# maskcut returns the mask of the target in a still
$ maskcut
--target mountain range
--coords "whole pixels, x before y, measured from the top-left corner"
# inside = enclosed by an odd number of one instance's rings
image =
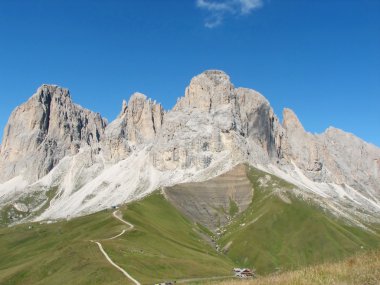
[[[8,212],[2,215],[4,222],[10,218],[13,222],[67,218],[92,213],[116,205],[142,198],[156,189],[183,183],[204,181],[226,172],[239,164],[245,163],[297,185],[299,194],[312,199],[335,215],[343,217],[353,224],[362,225],[361,221],[380,221],[380,149],[349,133],[330,127],[322,135],[306,132],[293,110],[284,109],[281,123],[266,98],[252,89],[234,87],[226,73],[216,70],[208,70],[194,77],[172,110],[167,111],[159,104],[140,93],[133,94],[128,102],[123,101],[121,111],[117,118],[110,123],[103,117],[74,103],[69,90],[55,85],[42,85],[30,99],[13,111],[5,128],[0,155],[0,206]]]

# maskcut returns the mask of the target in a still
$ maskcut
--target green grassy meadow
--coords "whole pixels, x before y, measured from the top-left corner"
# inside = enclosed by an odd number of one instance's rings
[[[338,262],[330,262],[306,267],[293,271],[289,271],[277,274],[272,274],[265,276],[260,276],[257,278],[250,280],[241,280],[233,279],[222,281],[210,281],[202,284],[213,285],[362,285],[378,285],[380,282],[380,250],[374,250],[374,251],[358,253],[342,260]]]
[[[144,283],[202,277],[230,275],[233,264],[226,256],[219,254],[205,241],[200,236],[201,228],[189,221],[172,206],[161,194],[156,193],[149,196],[140,202],[136,202],[129,205],[124,212],[123,218],[135,225],[135,229],[118,239],[102,243],[106,248],[108,243],[113,244],[109,249],[109,254],[113,260],[124,268],[136,278]]]
[[[135,225],[134,229],[113,240],[104,240],[118,234],[129,227],[112,217],[112,210],[107,210],[68,221],[60,221],[51,224],[27,223],[11,227],[0,227],[0,285],[53,284],[132,284],[119,271],[109,264],[92,240],[100,241],[111,259],[143,284],[152,284],[163,281],[222,276],[230,275],[232,268],[237,266],[255,268],[259,275],[263,275],[302,268],[313,264],[336,261],[359,252],[364,252],[380,247],[380,239],[378,226],[370,225],[374,232],[352,227],[330,215],[314,204],[300,199],[293,194],[294,185],[254,168],[249,168],[247,173],[254,189],[253,201],[247,210],[239,214],[236,203],[230,199],[229,215],[234,217],[229,225],[222,229],[222,234],[217,240],[221,250],[217,252],[204,237],[215,237],[213,233],[203,225],[192,222],[167,201],[161,193],[157,191],[141,200],[122,206],[120,210],[125,220]]]
[[[113,211],[109,210],[67,221],[63,221],[52,224],[29,223],[7,228],[0,228],[0,284],[129,284],[125,277],[108,263],[95,244],[88,241],[105,239],[120,233],[123,229],[128,227],[111,216]],[[230,274],[233,263],[226,257],[218,254],[197,234],[200,230],[197,226],[187,220],[165,200],[161,194],[155,193],[140,201],[132,203],[126,208],[121,209],[124,214],[124,218],[135,225],[135,229],[114,240],[101,241],[103,247],[115,262],[121,266],[137,279],[144,284],[150,284],[154,282],[183,278],[202,277]]]
[[[52,224],[45,224],[31,223],[0,229],[0,284],[119,284],[124,278],[115,273],[115,269],[107,263],[95,244],[88,241],[95,237],[106,237],[111,233],[117,233],[121,227],[120,223],[110,216],[110,212],[103,212],[78,218],[68,222],[64,221]]]
[[[357,252],[380,247],[380,232],[372,233],[356,227],[349,226],[344,222],[333,217],[314,204],[297,198],[292,192],[295,186],[277,177],[271,175],[268,183],[259,183],[261,179],[269,174],[250,167],[248,174],[255,190],[253,200],[249,208],[235,219],[230,225],[225,228],[226,232],[218,241],[226,254],[237,264],[243,267],[256,268],[259,275],[279,271],[300,268],[306,265],[330,261],[338,260]]]

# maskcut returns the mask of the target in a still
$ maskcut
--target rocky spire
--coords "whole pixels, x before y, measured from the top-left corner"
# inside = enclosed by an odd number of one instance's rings
[[[119,116],[112,122],[108,125],[105,132],[106,136],[103,145],[104,154],[106,158],[113,161],[117,161],[126,158],[130,153],[134,145],[141,145],[153,142],[161,128],[163,121],[164,112],[162,106],[147,98],[144,94],[136,92],[129,99],[128,103],[123,99],[122,110]]]
[[[128,103],[127,124],[128,136],[128,140],[132,143],[144,143],[152,141],[155,137],[156,133],[160,130],[162,124],[163,116],[163,109],[161,105],[155,103],[151,100],[147,98],[144,94],[138,93],[134,93],[131,97]]]
[[[121,117],[125,112],[126,114],[127,109],[127,105],[128,107],[126,100],[123,100],[122,105],[122,109],[120,115]]]
[[[295,115],[294,111],[288,108],[284,108],[283,113],[283,122],[282,124],[285,129],[290,130],[297,130],[304,131],[304,129],[296,114]]]

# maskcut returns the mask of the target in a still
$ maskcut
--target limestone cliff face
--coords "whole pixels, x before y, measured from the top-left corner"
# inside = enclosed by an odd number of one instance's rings
[[[118,117],[106,127],[103,145],[104,154],[107,159],[115,162],[127,157],[137,145],[142,145],[152,143],[163,124],[164,111],[161,105],[154,102],[141,93],[134,93],[131,97],[128,103],[123,100],[122,110]]]
[[[305,175],[314,181],[321,182],[329,182],[337,184],[346,184],[375,197],[380,197],[380,186],[379,165],[380,149],[372,145],[367,143],[353,135],[332,127],[328,128],[324,133],[316,135],[306,132],[294,112],[289,109],[285,109],[283,113],[283,125],[286,131],[286,137],[284,141],[285,155],[287,161],[292,162],[303,171]]]
[[[236,91],[239,109],[239,113],[241,125],[241,129],[240,133],[247,139],[250,144],[258,145],[270,159],[279,160],[282,158],[282,141],[284,134],[283,128],[268,101],[262,95],[255,91],[244,88],[238,88]]]
[[[320,180],[322,175],[323,167],[320,157],[320,150],[316,136],[306,132],[295,113],[291,110],[286,108],[283,112],[283,126],[286,131],[286,137],[284,141],[284,153],[288,161],[294,161],[298,167],[304,170],[308,173],[308,176],[314,179]]]
[[[49,172],[63,158],[77,153],[82,150],[90,153],[89,158],[111,164],[127,159],[135,152],[145,148],[155,170],[164,171],[199,170],[208,169],[215,162],[224,160],[232,164],[242,162],[264,165],[273,165],[287,172],[298,169],[311,180],[319,182],[346,184],[361,190],[369,189],[369,194],[380,199],[380,149],[364,142],[352,135],[333,128],[328,129],[325,133],[317,135],[306,132],[294,112],[289,109],[284,109],[282,125],[278,119],[266,98],[254,90],[234,87],[228,75],[221,71],[211,70],[194,77],[186,89],[185,94],[170,111],[165,112],[161,106],[140,93],[133,94],[128,102],[124,101],[119,116],[109,124],[99,115],[72,103],[68,90],[56,86],[44,85],[25,103],[14,110],[5,129],[4,136],[0,151],[0,183],[19,175],[23,176],[30,182],[35,181]]]
[[[150,99],[148,100],[146,96],[140,93],[136,93],[131,96],[126,110],[127,112],[127,120],[128,140],[133,144],[142,144],[146,143],[151,142],[155,139],[156,134],[161,128],[163,121],[163,109],[161,105],[151,101]]]
[[[105,130],[105,136],[102,142],[103,153],[107,160],[115,162],[127,157],[132,151],[130,143],[128,142],[127,123],[128,122],[127,117],[127,103],[124,99],[121,111],[117,118],[108,125]]]
[[[87,146],[93,148],[94,152],[98,151],[98,145],[103,136],[106,123],[99,114],[92,112],[72,103],[70,95],[68,90],[57,86],[47,85],[43,85],[37,91],[28,101],[15,109],[11,115],[5,128],[3,141],[1,149],[0,168],[0,181],[5,181],[17,175],[23,175],[28,181],[33,181],[45,175],[65,156],[76,154],[82,147]]]
[[[330,127],[323,133],[317,136],[319,145],[321,162],[328,170],[328,179],[336,183],[352,185],[355,189],[372,193],[376,197],[380,197],[380,186],[379,165],[375,163],[380,157],[380,149],[363,141],[354,135],[335,128]]]
[[[203,73],[193,78],[186,89],[184,97],[179,100],[173,109],[166,114],[163,126],[156,139],[152,153],[154,165],[160,169],[190,168],[194,167],[198,169],[207,168],[219,154],[226,153],[232,160],[241,161],[247,161],[250,157],[258,162],[267,163],[272,159],[277,159],[281,157],[281,141],[283,134],[283,129],[268,102],[263,96],[252,90],[241,88],[234,88],[228,76],[223,71],[212,70]]]
[[[197,76],[191,80],[190,85],[186,88],[185,96],[178,101],[173,110],[166,113],[164,119],[164,123],[156,138],[152,152],[152,158],[156,167],[161,170],[170,169],[181,169],[192,168],[201,169],[206,168],[212,163],[215,156],[223,151],[232,151],[238,145],[234,142],[236,139],[235,132],[238,120],[236,104],[236,97],[233,86],[226,74],[220,71],[208,71]],[[238,151],[235,152],[239,156]]]

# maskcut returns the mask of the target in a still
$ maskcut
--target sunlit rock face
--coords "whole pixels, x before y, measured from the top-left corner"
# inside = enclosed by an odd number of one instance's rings
[[[334,128],[328,128],[323,134],[312,134],[306,131],[293,111],[285,108],[281,123],[266,98],[256,91],[245,88],[235,88],[227,74],[217,70],[208,70],[194,77],[172,110],[164,111],[161,105],[139,93],[134,93],[128,101],[123,101],[120,113],[115,120],[109,123],[99,115],[73,103],[68,90],[54,85],[42,85],[32,97],[13,111],[6,126],[0,150],[0,186],[18,176],[28,185],[49,174],[43,185],[61,185],[62,190],[69,196],[79,189],[87,189],[92,193],[81,196],[83,206],[94,197],[100,197],[101,188],[111,192],[122,202],[144,194],[161,185],[196,179],[207,179],[240,163],[247,163],[265,168],[269,171],[279,171],[294,178],[307,188],[313,188],[304,181],[319,183],[316,188],[332,183],[361,198],[360,203],[369,203],[374,207],[380,204],[380,149],[350,134]],[[114,166],[116,172],[128,169],[128,175],[118,174],[122,182],[126,176],[137,180],[132,183],[114,183],[113,174],[106,171]],[[96,178],[99,180],[97,187],[86,185]]]
[[[303,174],[314,181],[321,182],[326,182],[338,184],[346,184],[351,186],[363,193],[369,197],[377,197],[376,200],[380,198],[380,186],[379,165],[380,149],[363,141],[352,134],[330,127],[323,134],[312,134],[305,131],[302,125],[293,111],[289,109],[285,109],[283,113],[283,123],[286,133],[286,150],[284,153],[287,161],[292,162],[302,170]]]
[[[92,148],[94,153],[99,152],[99,144],[103,136],[106,123],[99,114],[93,112],[73,103],[68,90],[54,85],[42,85],[32,97],[25,103],[16,108],[12,113],[5,128],[1,150],[0,167],[0,181],[5,181],[17,175],[23,175],[28,181],[35,181],[48,173],[63,157],[76,154],[81,148],[86,146]]]
[[[126,158],[136,146],[140,146],[151,143],[155,140],[157,134],[161,129],[163,122],[164,111],[161,105],[154,102],[141,93],[134,93],[131,97],[128,103],[123,101],[121,112],[117,118],[106,127],[105,132],[105,138],[103,142],[103,147],[105,158],[114,162]]]

